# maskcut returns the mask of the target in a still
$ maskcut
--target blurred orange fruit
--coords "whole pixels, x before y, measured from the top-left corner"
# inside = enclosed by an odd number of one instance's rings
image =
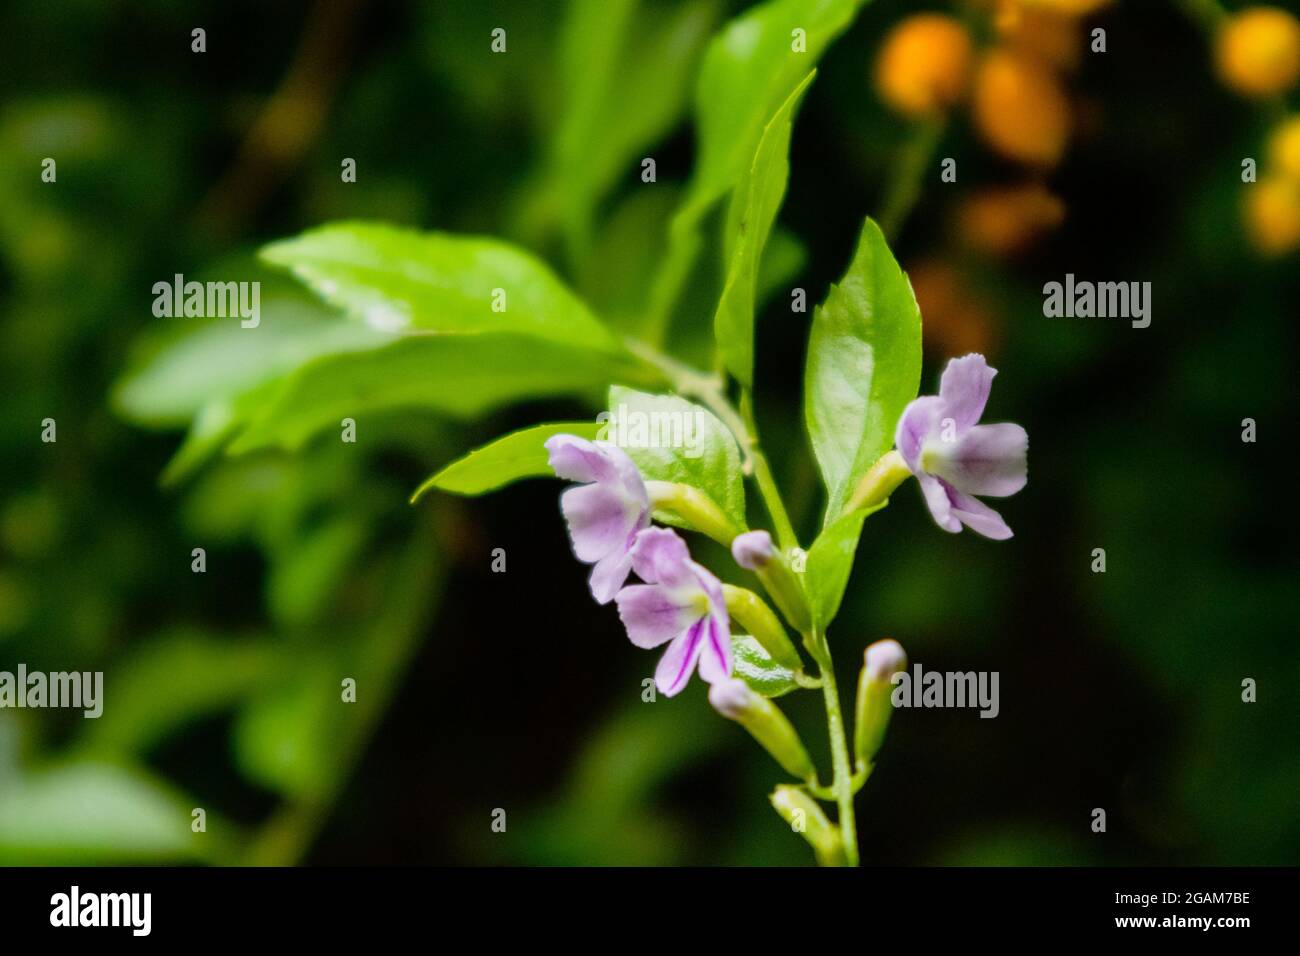
[[[946,262],[938,259],[929,259],[913,265],[907,271],[921,312],[924,345],[936,355],[957,355],[976,352],[988,355],[995,351],[997,335],[993,314],[969,285],[958,270]]]
[[[1017,52],[1040,58],[1048,65],[1061,70],[1071,70],[1077,66],[1081,55],[1079,19],[1047,6],[1034,6],[1022,9],[1014,18],[997,20],[997,29],[1005,44]]]
[[[1068,141],[1070,122],[1068,101],[1056,75],[1036,59],[1005,49],[998,49],[986,54],[976,74],[973,98],[974,123],[984,139],[993,149],[1009,159],[1040,166],[1052,166],[1059,162]]]
[[[930,116],[943,111],[961,100],[966,93],[972,61],[972,50],[970,38],[964,26],[950,16],[927,13],[910,16],[896,25],[884,42],[876,63],[875,80],[878,93],[885,102],[900,113],[912,117]]]
[[[1244,95],[1258,97],[1270,96],[1290,89],[1300,77],[1300,22],[1291,14],[1279,8],[1260,6],[1248,8],[1230,17],[1219,32],[1216,51],[1218,71],[1224,83],[1233,90]]]
[[[1300,115],[1295,115],[1281,122],[1271,136],[1269,143],[1270,172],[1280,173],[1300,183]]]
[[[1271,176],[1259,182],[1245,187],[1244,219],[1247,233],[1254,246],[1265,255],[1279,256],[1300,247],[1300,183],[1278,176]]]
[[[1065,203],[1038,182],[1014,186],[989,188],[970,195],[957,209],[957,231],[962,243],[992,256],[1010,256],[1022,251],[1047,232],[1059,227],[1065,216]]]

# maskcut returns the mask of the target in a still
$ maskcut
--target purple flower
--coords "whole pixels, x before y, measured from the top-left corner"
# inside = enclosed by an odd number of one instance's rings
[[[720,582],[710,571],[691,560],[685,543],[673,530],[653,527],[640,533],[632,550],[632,565],[646,584],[625,586],[616,597],[619,613],[633,645],[649,649],[671,642],[656,668],[655,680],[660,691],[670,697],[681,691],[698,665],[701,678],[710,684],[731,676],[732,666],[729,619]]]
[[[561,505],[575,554],[579,560],[594,565],[590,578],[591,593],[600,604],[609,603],[623,585],[632,567],[631,550],[637,534],[650,525],[650,507],[644,482],[636,466],[624,451],[608,443],[597,443],[571,435],[562,434],[551,437],[545,444],[551,467],[559,477],[583,483],[562,493]]]
[[[911,472],[917,477],[930,512],[941,528],[958,533],[964,525],[987,537],[1000,540],[1012,537],[1012,532],[998,513],[978,500],[973,495],[1008,496],[1023,488],[1027,480],[1027,434],[1021,426],[1013,424],[977,425],[986,404],[996,370],[989,367],[982,355],[973,353],[949,362],[942,376],[939,395],[918,397],[905,408],[898,425],[895,444]]]

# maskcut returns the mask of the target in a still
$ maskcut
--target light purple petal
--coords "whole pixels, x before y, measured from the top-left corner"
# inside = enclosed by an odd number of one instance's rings
[[[895,442],[899,452],[914,475],[919,475],[921,471],[919,460],[921,447],[929,436],[935,431],[944,411],[944,402],[937,396],[924,396],[914,400],[907,405],[900,417],[895,436]]]
[[[629,552],[621,549],[612,552],[594,564],[589,580],[590,588],[594,598],[600,604],[606,604],[613,600],[622,587],[631,571],[632,562]]]
[[[939,395],[946,407],[945,415],[954,419],[958,434],[977,423],[982,415],[989,395],[996,370],[988,366],[984,357],[977,353],[973,353],[950,361],[942,374]]]
[[[922,472],[917,477],[927,505],[936,523],[944,530],[955,533],[961,531],[961,523],[953,514],[948,490],[940,480]]]
[[[698,665],[701,679],[711,684],[730,677],[732,670],[732,660],[730,636],[728,622],[720,619],[715,615],[708,617]]]
[[[625,550],[638,522],[639,515],[629,507],[629,503],[605,483],[572,486],[561,495],[561,508],[567,523],[575,555],[583,562],[593,563],[618,550]]]
[[[704,640],[704,634],[709,618],[702,618],[685,630],[670,643],[656,669],[655,679],[659,690],[667,696],[673,697],[684,688],[699,658]]]
[[[700,615],[697,608],[674,599],[674,595],[660,585],[629,585],[621,590],[615,598],[620,616],[631,642],[638,647],[649,649],[662,645],[687,629]]]
[[[671,529],[651,527],[638,533],[632,548],[633,567],[641,578],[648,583],[657,583],[672,587],[679,587],[693,583],[693,577],[688,569],[689,553],[685,542]]]
[[[1009,496],[1021,490],[1027,482],[1027,433],[1019,424],[977,425],[967,430],[954,442],[932,441],[927,445],[924,458],[927,469],[963,493],[974,495]]]
[[[545,442],[544,446],[548,452],[548,459],[550,466],[560,478],[583,483],[608,480],[614,476],[615,471],[613,463],[602,447],[593,442],[571,435],[561,434],[553,436]]]
[[[761,529],[743,533],[733,539],[731,547],[733,558],[739,566],[748,570],[757,570],[767,565],[774,557],[774,548],[770,533]]]
[[[986,537],[996,540],[1003,540],[1013,537],[1013,532],[998,513],[973,497],[959,492],[954,489],[949,489],[949,496],[951,503],[952,515],[974,531]]]

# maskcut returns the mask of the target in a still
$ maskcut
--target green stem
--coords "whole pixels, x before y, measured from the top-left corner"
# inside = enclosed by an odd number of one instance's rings
[[[742,391],[741,414],[743,418],[744,439],[749,445],[748,451],[756,482],[775,527],[779,544],[787,555],[798,547],[798,540],[766,458],[759,446],[749,391]]]
[[[820,667],[830,739],[834,776],[832,784],[839,812],[839,824],[848,865],[857,866],[859,862],[854,806],[853,771],[850,762],[840,700],[829,646],[823,634],[816,631],[813,642],[818,649],[817,659]]]

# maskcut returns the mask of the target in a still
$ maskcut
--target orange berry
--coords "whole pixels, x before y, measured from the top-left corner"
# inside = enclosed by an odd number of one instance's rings
[[[960,101],[966,93],[972,59],[972,46],[967,30],[956,20],[946,15],[927,13],[910,16],[897,24],[886,39],[877,59],[875,77],[877,91],[883,100],[895,110],[910,117],[922,117],[941,112]]]
[[[1041,166],[1053,166],[1061,159],[1069,136],[1070,119],[1068,101],[1055,74],[1036,60],[1007,50],[995,50],[986,56],[977,71],[973,99],[973,113],[976,126],[985,140],[993,149],[1009,159]]]
[[[974,352],[989,355],[996,350],[999,334],[994,314],[979,295],[953,266],[939,259],[929,259],[912,265],[908,270],[908,276],[922,314],[923,343],[928,350],[937,355],[958,355]]]
[[[1278,8],[1261,6],[1248,8],[1231,17],[1219,32],[1216,51],[1218,71],[1224,83],[1230,88],[1246,96],[1265,97],[1283,92],[1293,87],[1300,76],[1300,22],[1291,14]]]
[[[1269,153],[1270,171],[1282,174],[1300,183],[1300,115],[1295,115],[1280,123],[1271,136],[1269,143]]]
[[[1300,247],[1300,185],[1288,179],[1274,176],[1246,186],[1244,213],[1246,231],[1254,246],[1262,253],[1269,256],[1279,256]]]
[[[1045,233],[1059,226],[1065,215],[1065,204],[1039,183],[986,189],[965,199],[957,210],[957,228],[959,237],[968,246],[994,256],[1014,255],[1027,247]]]

